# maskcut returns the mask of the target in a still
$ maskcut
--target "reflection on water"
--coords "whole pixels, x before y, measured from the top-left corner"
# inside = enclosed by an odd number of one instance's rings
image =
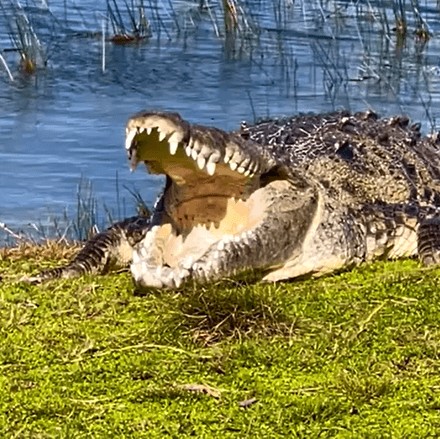
[[[105,73],[102,72],[102,49],[100,37],[91,34],[100,30],[106,2],[81,2],[81,6],[68,2],[52,1],[48,10],[45,2],[31,2],[24,11],[35,20],[34,29],[39,36],[48,56],[48,66],[31,75],[19,71],[16,52],[2,52],[15,79],[10,82],[6,71],[0,67],[0,220],[14,230],[27,229],[30,222],[50,226],[54,216],[74,217],[77,203],[77,187],[82,175],[91,180],[95,198],[115,216],[133,214],[135,202],[124,186],[138,189],[149,204],[153,203],[160,186],[160,179],[139,171],[133,175],[129,173],[122,145],[125,121],[130,114],[141,109],[161,109],[177,111],[191,121],[234,130],[242,120],[253,120],[255,116],[282,115],[304,112],[321,112],[343,107],[355,110],[371,108],[383,114],[403,112],[422,122],[426,131],[435,127],[440,111],[438,66],[440,14],[434,1],[424,2],[419,13],[433,37],[425,44],[412,34],[420,24],[408,8],[408,33],[401,43],[392,29],[395,25],[394,12],[372,2],[362,7],[346,1],[322,2],[294,2],[283,0],[273,2],[241,1],[242,32],[233,43],[215,35],[221,31],[221,7],[213,3],[211,8],[198,9],[199,2],[175,2],[173,11],[148,11],[151,23],[152,39],[142,44],[122,46],[106,42]],[[3,15],[3,26],[0,19],[0,50],[12,48]],[[117,177],[120,193],[118,202],[116,186]]]

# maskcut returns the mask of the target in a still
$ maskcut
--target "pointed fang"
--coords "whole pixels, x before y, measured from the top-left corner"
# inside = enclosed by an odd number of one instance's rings
[[[159,131],[158,135],[159,139],[160,143],[161,142],[166,138],[167,134],[164,132]]]
[[[201,168],[201,170],[205,167],[206,161],[206,160],[203,156],[199,156],[197,159],[197,164],[200,170]]]
[[[170,140],[169,143],[169,147],[170,153],[171,155],[175,155],[177,151],[179,143],[179,142],[174,140]]]
[[[231,170],[235,171],[237,169],[238,165],[236,162],[231,162],[233,161],[229,162],[229,167],[230,165]]]
[[[132,130],[127,133],[125,143],[125,148],[127,151],[130,150],[133,141],[137,133],[136,130]]]
[[[212,176],[214,175],[216,168],[216,164],[213,162],[208,162],[207,167],[206,165],[206,170],[209,175]]]

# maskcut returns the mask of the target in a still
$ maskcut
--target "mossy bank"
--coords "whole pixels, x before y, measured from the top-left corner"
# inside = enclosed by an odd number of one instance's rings
[[[147,437],[253,438],[316,437],[432,437],[440,435],[440,312],[439,269],[423,269],[414,261],[378,263],[330,277],[275,285],[224,283],[177,292],[161,291],[139,296],[134,293],[129,273],[55,281],[37,287],[19,283],[13,280],[44,266],[52,266],[73,254],[69,248],[50,245],[39,248],[28,246],[0,251],[0,331],[0,437]]]

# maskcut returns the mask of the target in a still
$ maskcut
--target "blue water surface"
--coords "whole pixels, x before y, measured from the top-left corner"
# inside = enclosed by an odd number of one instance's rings
[[[275,2],[241,1],[241,31],[232,43],[224,37],[221,2],[213,2],[200,10],[200,2],[172,2],[146,10],[151,26],[151,39],[140,44],[116,45],[109,41],[105,42],[105,72],[102,68],[103,48],[100,32],[106,16],[106,1],[85,1],[78,2],[52,1],[49,6],[43,1],[27,2],[19,12],[28,16],[48,58],[47,67],[41,66],[32,74],[23,72],[9,34],[14,33],[13,16],[4,11],[0,24],[0,48],[15,80],[10,80],[4,68],[0,65],[0,222],[17,232],[55,234],[54,222],[67,222],[77,216],[79,183],[89,197],[89,182],[101,222],[105,222],[109,214],[115,219],[135,212],[135,202],[128,188],[139,192],[148,204],[153,204],[161,185],[162,177],[150,176],[140,169],[134,174],[129,172],[123,147],[125,122],[131,114],[142,109],[157,109],[177,111],[190,121],[229,130],[237,128],[242,120],[252,121],[256,117],[288,115],[303,112],[320,112],[343,108],[358,110],[370,108],[383,114],[405,113],[422,123],[425,133],[438,128],[440,78],[438,74],[440,13],[436,1],[424,2],[420,12],[431,35],[429,42],[420,41],[413,33],[421,24],[415,21],[408,1],[408,33],[401,42],[393,30],[394,17],[392,8],[384,9],[383,2],[371,2],[363,7],[347,1],[319,2],[279,0]],[[8,239],[8,233],[0,231],[0,241]]]

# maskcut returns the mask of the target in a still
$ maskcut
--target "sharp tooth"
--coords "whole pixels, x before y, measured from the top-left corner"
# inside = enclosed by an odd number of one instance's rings
[[[234,171],[237,169],[238,165],[236,162],[230,162],[229,164],[230,168]]]
[[[173,139],[174,140],[169,139],[169,147],[170,153],[171,155],[175,155],[177,151],[179,143],[178,141]]]
[[[248,168],[243,174],[248,177],[251,173],[251,172]]]
[[[252,169],[252,173],[255,174],[257,172],[259,172],[259,165],[257,162],[253,164]]]
[[[185,148],[185,152],[189,158],[190,156],[191,158],[191,153],[192,151],[190,147],[191,146],[186,146]]]
[[[197,151],[193,150],[191,150],[191,156],[193,160],[197,160],[198,155]]]
[[[151,127],[147,127],[146,130],[147,134],[150,135],[152,131],[152,128]]]
[[[147,128],[141,127],[139,128],[138,129],[139,133],[143,133],[146,129]]]
[[[168,139],[170,151],[171,155],[175,155],[176,152],[179,144],[182,139],[175,131]]]
[[[166,134],[165,132],[161,132],[158,128],[158,132],[159,140],[160,142],[164,140],[166,138]]]
[[[216,164],[213,162],[209,161],[206,167],[206,170],[209,175],[212,176],[214,175],[216,168]]]
[[[239,151],[235,151],[233,155],[230,160],[231,161],[235,162],[239,164],[241,164],[243,162],[243,158],[240,152]]]
[[[126,150],[129,150],[131,147],[133,141],[137,133],[135,129],[132,129],[134,130],[129,131],[127,135],[126,134],[125,146]]]
[[[198,167],[202,170],[205,166],[206,162],[206,160],[203,156],[199,156],[197,159],[197,163]]]
[[[226,151],[224,159],[224,162],[227,163],[230,161],[234,153],[234,151]]]
[[[241,166],[240,165],[237,169],[238,172],[242,174],[244,174],[246,170],[244,167]]]

